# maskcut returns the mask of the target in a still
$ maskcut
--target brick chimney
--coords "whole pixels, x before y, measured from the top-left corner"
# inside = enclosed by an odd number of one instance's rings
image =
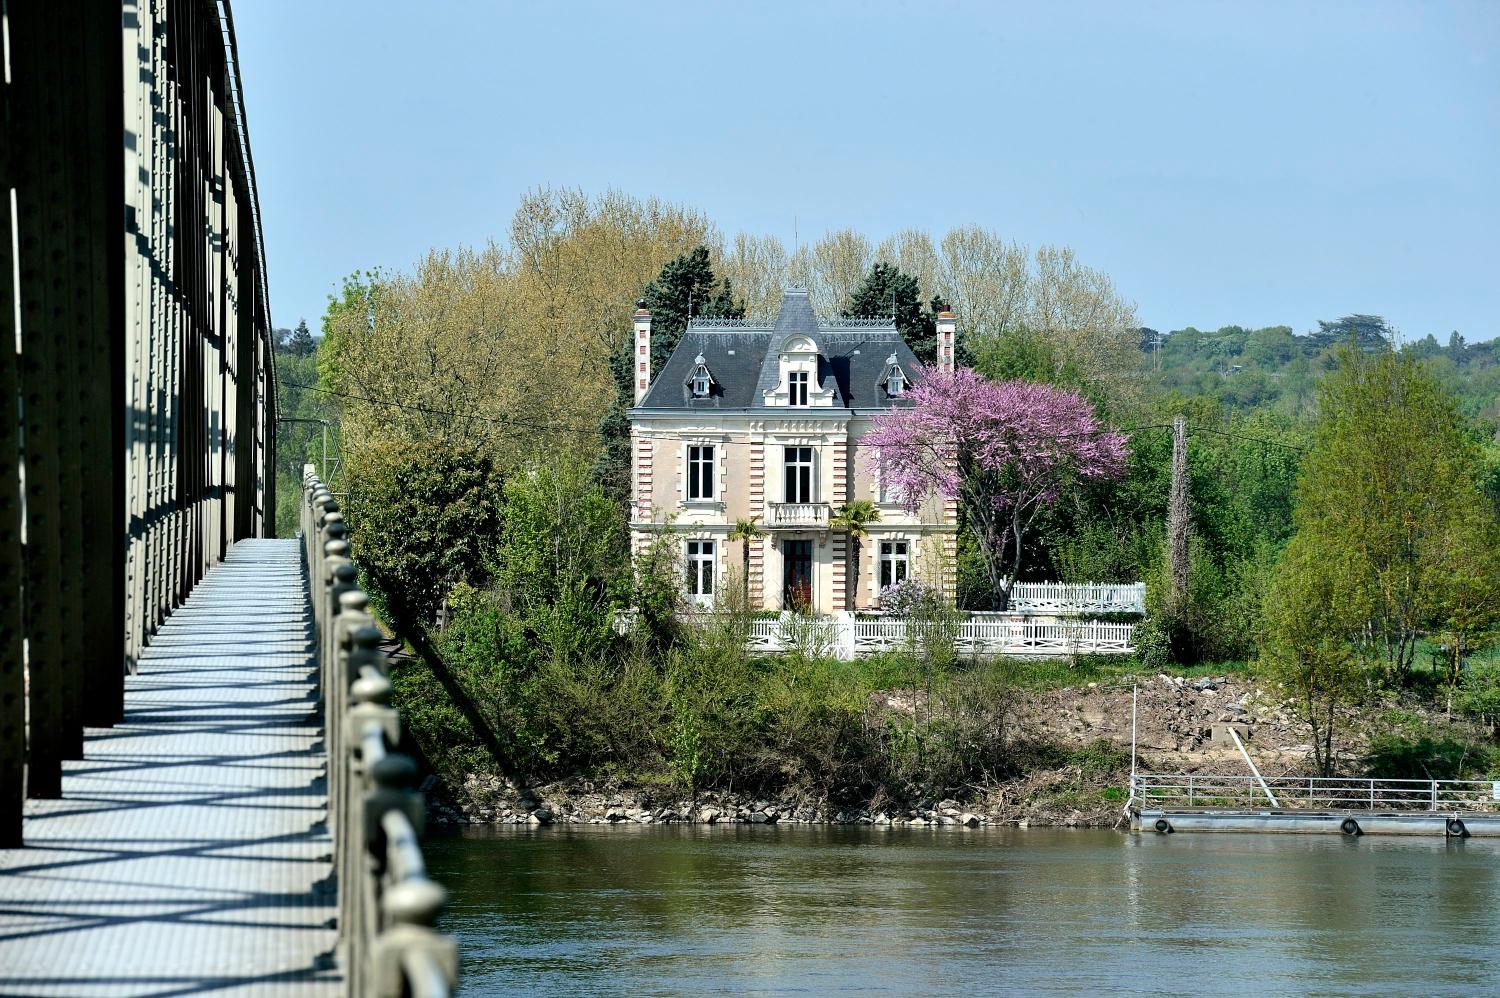
[[[937,358],[937,365],[941,370],[952,372],[955,368],[956,319],[954,313],[945,309],[936,316]]]
[[[645,298],[639,300],[633,318],[634,328],[635,404],[639,405],[646,393],[652,379],[651,362],[651,314],[645,306]]]

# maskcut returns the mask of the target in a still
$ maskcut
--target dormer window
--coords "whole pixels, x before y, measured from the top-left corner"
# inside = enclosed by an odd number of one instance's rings
[[[689,378],[689,389],[693,398],[709,398],[714,381],[708,369],[703,354],[698,354],[695,359],[695,366]]]
[[[792,372],[789,376],[789,391],[790,395],[788,405],[793,406],[808,406],[808,392],[809,376],[807,372]]]
[[[888,398],[895,398],[903,396],[907,382],[905,375],[899,365],[896,354],[892,354],[886,360],[885,368],[881,383],[884,388]]]

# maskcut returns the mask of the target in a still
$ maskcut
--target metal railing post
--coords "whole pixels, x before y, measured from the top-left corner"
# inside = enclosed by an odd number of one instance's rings
[[[352,702],[342,729],[350,735],[342,751],[348,780],[341,797],[345,805],[338,837],[340,860],[340,933],[346,978],[351,996],[369,993],[363,974],[367,960],[366,946],[371,932],[369,903],[372,880],[369,857],[369,809],[364,803],[372,788],[372,771],[381,761],[389,735],[398,730],[394,711],[389,706],[391,691],[390,681],[368,666],[349,688]]]

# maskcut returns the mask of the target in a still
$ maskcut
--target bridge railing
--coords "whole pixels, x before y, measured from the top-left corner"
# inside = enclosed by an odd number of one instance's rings
[[[1263,780],[1247,775],[1141,773],[1134,777],[1131,800],[1142,809],[1256,809],[1270,807],[1272,795],[1278,810],[1457,811],[1500,811],[1500,781],[1355,778],[1329,778],[1298,776],[1266,776]]]
[[[401,723],[392,704],[388,657],[380,647],[382,635],[370,613],[368,596],[359,588],[343,519],[337,502],[310,465],[305,467],[301,523],[317,639],[328,758],[329,826],[333,836],[339,907],[339,953],[349,994],[382,998],[441,998],[452,993],[457,977],[457,944],[432,928],[447,896],[443,888],[428,877],[420,843],[425,814],[424,797],[413,788],[419,771],[413,758],[398,751]]]

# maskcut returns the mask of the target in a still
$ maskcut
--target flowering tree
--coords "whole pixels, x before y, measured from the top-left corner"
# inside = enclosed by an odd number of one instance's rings
[[[906,395],[914,404],[879,417],[866,441],[878,449],[884,478],[900,495],[913,513],[931,495],[957,499],[976,538],[991,584],[995,609],[1007,610],[1012,586],[1021,569],[1024,536],[1039,513],[1056,503],[1067,483],[1081,479],[1110,480],[1124,475],[1127,436],[1100,423],[1090,403],[1077,393],[1051,386],[1020,381],[993,382],[968,369],[952,372],[929,370]]]

